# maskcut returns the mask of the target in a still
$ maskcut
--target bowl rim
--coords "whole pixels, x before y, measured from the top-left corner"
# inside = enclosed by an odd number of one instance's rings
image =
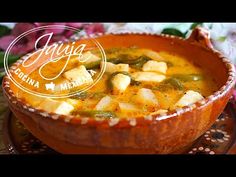
[[[236,73],[235,68],[232,62],[217,50],[212,48],[209,48],[203,45],[199,45],[199,43],[195,43],[181,37],[165,34],[157,34],[142,32],[121,32],[117,33],[107,33],[103,34],[99,33],[91,37],[96,37],[112,35],[136,35],[157,36],[163,38],[170,39],[174,39],[178,41],[185,42],[209,51],[216,55],[221,61],[224,65],[227,70],[228,77],[226,83],[222,87],[212,94],[203,99],[196,102],[190,105],[170,111],[163,113],[150,114],[145,116],[128,118],[113,118],[109,119],[103,118],[95,118],[82,116],[70,115],[63,115],[54,113],[50,113],[44,110],[36,108],[25,102],[21,99],[16,96],[9,86],[11,81],[8,76],[4,76],[2,83],[3,92],[9,103],[13,104],[22,111],[26,114],[32,117],[32,114],[51,119],[79,125],[93,126],[114,127],[118,128],[131,127],[146,125],[155,123],[171,118],[177,117],[182,114],[204,107],[227,94],[234,85],[236,80]],[[29,53],[22,57],[10,67],[10,71],[12,67],[16,67],[22,63],[25,57],[31,54]],[[77,39],[73,39],[71,40],[67,40],[64,42],[70,42]],[[85,36],[81,39],[85,39],[89,36]],[[62,42],[61,40],[56,43]]]

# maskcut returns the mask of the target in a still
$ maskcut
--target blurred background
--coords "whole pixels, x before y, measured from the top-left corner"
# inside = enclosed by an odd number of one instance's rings
[[[0,23],[0,63],[2,59],[1,57],[11,41],[18,35],[32,28],[39,26],[51,24],[61,24],[78,28],[82,30],[88,34],[117,32],[117,33],[133,31],[131,32],[143,32],[160,34],[161,33],[171,34],[187,38],[191,32],[193,28],[197,26],[201,26],[209,30],[211,36],[211,40],[215,48],[219,50],[227,57],[236,64],[236,23]],[[18,50],[14,52],[14,55],[18,56],[30,51],[31,47],[30,45],[30,41],[26,41],[25,45],[20,46]],[[58,38],[56,39],[60,40],[62,38],[69,37],[71,36],[65,36],[62,31],[57,31]]]

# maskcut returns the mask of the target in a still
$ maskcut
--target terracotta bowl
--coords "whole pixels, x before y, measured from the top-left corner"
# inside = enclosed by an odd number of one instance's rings
[[[116,47],[128,47],[134,45],[143,48],[148,48],[157,51],[166,51],[180,55],[194,62],[210,71],[221,88],[213,94],[203,100],[196,103],[168,113],[136,118],[130,117],[121,120],[117,119],[96,121],[92,118],[66,116],[49,113],[32,107],[16,97],[16,94],[19,88],[14,85],[7,76],[3,78],[3,86],[4,94],[12,111],[32,134],[49,146],[59,152],[64,153],[110,153],[114,154],[123,153],[139,153],[152,154],[157,153],[162,154],[171,153],[179,150],[194,141],[208,129],[209,129],[219,115],[223,110],[232,94],[235,81],[235,70],[233,65],[223,56],[218,52],[212,48],[209,38],[208,32],[201,28],[196,28],[188,39],[185,40],[181,38],[167,35],[139,34],[132,34],[128,33],[122,34],[113,34],[101,35],[96,37],[97,41],[105,48]],[[20,60],[12,66],[19,66]]]

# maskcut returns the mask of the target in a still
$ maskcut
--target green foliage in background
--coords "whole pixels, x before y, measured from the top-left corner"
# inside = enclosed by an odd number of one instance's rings
[[[172,27],[174,28],[171,28],[167,27],[169,28],[164,28],[161,33],[162,34],[167,34],[177,36],[184,38],[186,38],[187,35],[190,31],[199,26],[202,26],[203,23],[193,23],[187,31],[183,32],[182,33],[179,29]]]
[[[11,30],[11,29],[5,26],[1,25],[0,26],[0,37],[10,34]]]

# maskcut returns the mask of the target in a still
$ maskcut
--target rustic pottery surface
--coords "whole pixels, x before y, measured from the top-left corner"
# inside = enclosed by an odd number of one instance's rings
[[[219,116],[214,125],[199,138],[195,142],[191,144],[187,147],[179,152],[175,152],[175,154],[212,154],[210,155],[217,154],[225,154],[235,152],[235,149],[233,149],[233,146],[236,142],[236,114],[235,110],[236,106],[236,102],[231,99],[222,114]],[[9,110],[5,115],[3,128],[3,132],[5,144],[7,151],[12,154],[57,154],[57,152],[53,150],[49,147],[33,136],[20,122]]]

